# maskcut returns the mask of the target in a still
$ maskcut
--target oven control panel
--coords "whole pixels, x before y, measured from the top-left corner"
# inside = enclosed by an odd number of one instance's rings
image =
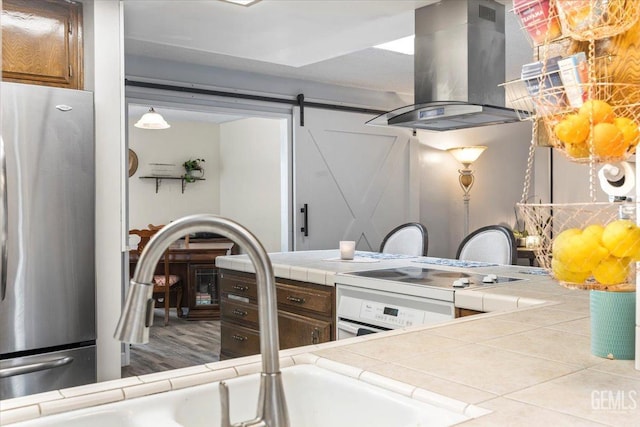
[[[360,312],[360,319],[364,319],[373,320],[398,327],[405,327],[422,324],[424,323],[424,312],[422,311],[404,307],[393,306],[382,303],[371,301],[362,301]]]

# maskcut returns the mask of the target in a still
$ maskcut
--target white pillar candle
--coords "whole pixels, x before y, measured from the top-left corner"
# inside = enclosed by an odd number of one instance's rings
[[[340,241],[339,244],[340,254],[340,258],[344,260],[351,260],[354,258],[355,248],[355,241]]]

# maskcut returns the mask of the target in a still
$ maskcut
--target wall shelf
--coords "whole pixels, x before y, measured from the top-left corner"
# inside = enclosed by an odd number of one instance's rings
[[[155,180],[156,188],[156,193],[158,193],[159,185],[162,180],[180,180],[182,185],[182,194],[184,192],[187,182],[192,182],[186,180],[185,176],[141,176],[140,179],[151,179]],[[194,181],[201,181],[206,179],[204,178],[195,177],[190,179]]]

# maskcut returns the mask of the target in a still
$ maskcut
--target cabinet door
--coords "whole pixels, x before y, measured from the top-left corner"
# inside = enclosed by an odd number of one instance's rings
[[[190,265],[189,298],[189,311],[188,318],[211,319],[215,319],[219,318],[219,301],[220,295],[217,277],[218,272],[213,264],[197,264]]]
[[[83,89],[82,26],[82,4],[63,0],[34,1],[30,0],[2,0],[2,60],[3,80],[24,83],[37,84],[77,89]]]
[[[332,322],[324,321],[302,316],[287,312],[279,311],[278,324],[280,343],[280,349],[284,349],[321,343],[331,341]]]

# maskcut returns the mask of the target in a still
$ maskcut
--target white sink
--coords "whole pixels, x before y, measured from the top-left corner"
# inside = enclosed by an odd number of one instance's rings
[[[345,427],[362,426],[375,427],[450,426],[472,418],[462,413],[422,402],[394,392],[312,365],[298,365],[282,369],[284,387],[291,427]],[[87,426],[95,427],[110,426],[130,427],[163,426],[220,427],[220,400],[217,382],[188,388],[50,416],[14,425],[19,426],[53,426],[62,425],[66,427]],[[226,380],[229,389],[231,418],[232,423],[255,418],[257,405],[259,374],[254,374]]]

